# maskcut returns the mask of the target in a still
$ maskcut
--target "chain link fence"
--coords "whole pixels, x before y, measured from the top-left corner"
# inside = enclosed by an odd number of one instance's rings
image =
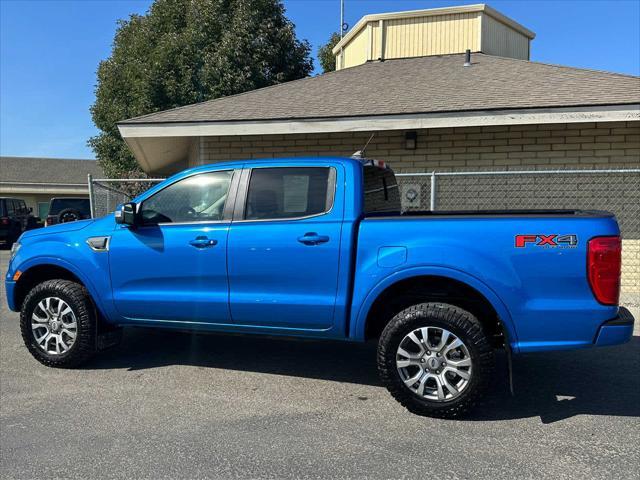
[[[88,178],[88,184],[92,216],[94,218],[101,217],[114,211],[118,205],[129,202],[137,196],[163,180],[162,178],[96,179],[89,175]]]
[[[622,292],[640,296],[640,169],[620,170],[497,171],[461,172],[397,173],[403,209],[407,211],[432,210],[538,209],[584,209],[607,210],[616,214],[623,237],[623,265]],[[98,217],[114,211],[118,204],[125,203],[164,179],[90,179],[89,187],[93,216]]]
[[[623,264],[622,293],[640,294],[640,169],[620,170],[586,170],[465,172],[397,173],[398,181],[404,210],[468,210],[505,209],[574,209],[611,211],[616,215],[623,239]]]

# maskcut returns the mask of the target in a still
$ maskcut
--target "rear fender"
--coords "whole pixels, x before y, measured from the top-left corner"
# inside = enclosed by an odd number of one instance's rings
[[[394,272],[380,281],[369,292],[358,310],[357,314],[352,316],[356,321],[351,323],[349,334],[351,338],[361,341],[365,340],[365,331],[367,316],[376,299],[389,287],[400,281],[421,276],[437,276],[449,278],[465,284],[481,293],[493,307],[504,327],[508,342],[513,352],[517,354],[517,334],[513,320],[506,306],[494,291],[479,279],[461,271],[451,268],[435,266],[418,266]]]

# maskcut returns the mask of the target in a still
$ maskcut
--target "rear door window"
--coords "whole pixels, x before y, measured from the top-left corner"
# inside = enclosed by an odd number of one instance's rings
[[[256,168],[252,170],[249,184],[244,219],[251,220],[285,219],[304,217],[321,214],[329,211],[332,206],[335,187],[335,169],[328,167],[278,167],[274,168]]]

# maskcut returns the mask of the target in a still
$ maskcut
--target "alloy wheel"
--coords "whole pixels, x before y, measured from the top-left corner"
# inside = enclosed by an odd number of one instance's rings
[[[472,374],[472,360],[468,349],[462,340],[451,332],[443,328],[431,326],[414,329],[404,337],[398,347],[396,355],[396,368],[404,384],[415,394],[424,399],[441,402],[447,402],[459,397],[468,385]]]
[[[37,345],[41,349],[49,355],[61,355],[69,351],[76,339],[77,335],[77,323],[76,316],[71,307],[63,300],[57,297],[46,297],[37,304],[32,314],[31,325],[33,335]]]

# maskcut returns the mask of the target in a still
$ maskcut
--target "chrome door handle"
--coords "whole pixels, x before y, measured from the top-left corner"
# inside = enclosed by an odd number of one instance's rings
[[[214,246],[218,243],[218,241],[214,239],[209,239],[208,237],[204,236],[199,236],[189,242],[189,244],[197,248],[206,248]]]
[[[321,243],[325,243],[329,241],[330,237],[323,235],[319,235],[315,232],[309,232],[304,235],[297,238],[298,241],[306,245],[317,245]]]

